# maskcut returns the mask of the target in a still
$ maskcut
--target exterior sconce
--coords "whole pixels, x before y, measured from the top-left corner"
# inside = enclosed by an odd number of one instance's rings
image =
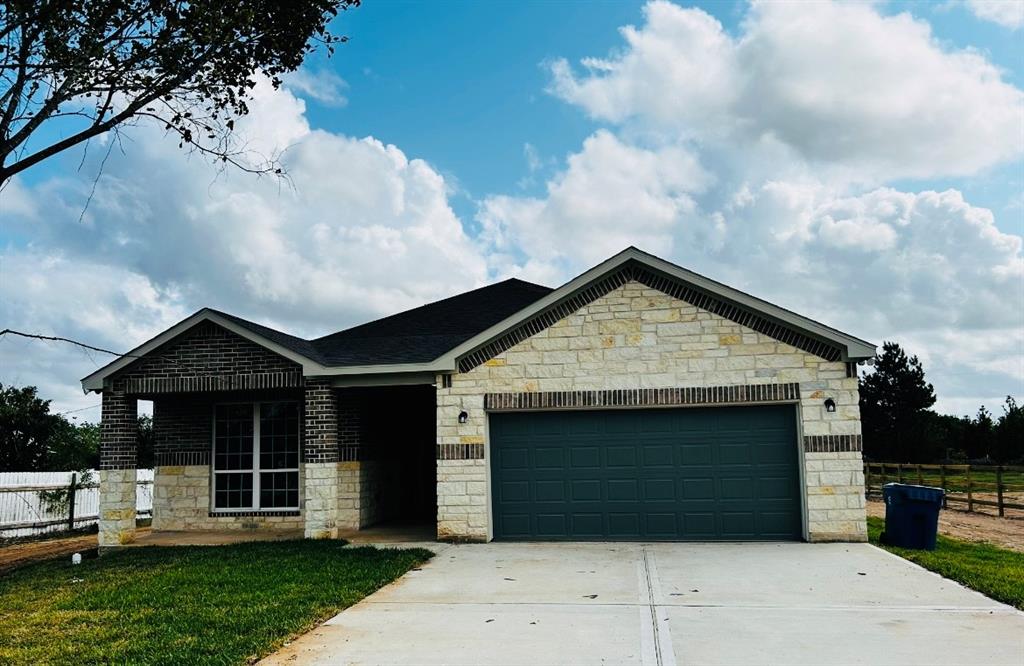
[[[468,420],[468,413],[465,411],[461,411],[458,416],[458,423],[461,424],[465,424]]]
[[[835,401],[831,398],[827,398],[824,402],[825,412],[832,413],[836,412],[836,405]]]

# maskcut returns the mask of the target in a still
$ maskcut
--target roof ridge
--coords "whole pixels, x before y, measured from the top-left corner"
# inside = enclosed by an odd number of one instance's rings
[[[548,294],[555,289],[546,286],[512,277],[501,281],[492,283],[446,297],[375,319],[368,321],[315,338],[308,340],[314,345],[327,339],[345,333],[350,333],[359,329],[391,319],[411,314],[429,307],[435,306],[485,290],[509,283],[518,283]]]

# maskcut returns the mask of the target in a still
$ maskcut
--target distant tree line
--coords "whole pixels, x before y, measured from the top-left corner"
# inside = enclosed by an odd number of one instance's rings
[[[96,469],[99,464],[100,427],[98,423],[75,423],[62,414],[51,413],[49,400],[40,399],[34,386],[18,388],[0,384],[0,472],[17,471],[62,471]],[[139,435],[138,466],[142,468],[153,467],[153,430],[151,416],[139,416]]]
[[[1024,464],[1024,410],[1011,395],[1006,397],[1001,414],[995,417],[982,405],[974,417],[938,414],[931,409],[936,401],[933,386],[926,381],[923,367],[917,356],[909,356],[896,342],[884,342],[883,351],[874,358],[874,370],[860,376],[860,401],[865,457],[876,461],[925,463],[948,462],[974,462],[980,464]]]

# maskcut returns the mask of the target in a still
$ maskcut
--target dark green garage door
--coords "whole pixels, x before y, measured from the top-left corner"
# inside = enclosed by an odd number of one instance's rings
[[[497,540],[798,540],[802,532],[794,406],[761,407],[545,412],[491,414],[490,427],[494,535]]]

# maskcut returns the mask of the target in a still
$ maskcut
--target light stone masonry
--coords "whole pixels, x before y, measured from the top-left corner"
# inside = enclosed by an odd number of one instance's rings
[[[487,435],[484,393],[504,393],[800,383],[800,435],[859,435],[861,431],[857,377],[847,377],[844,362],[830,362],[636,282],[629,282],[466,373],[453,374],[450,388],[437,387],[437,438],[440,445],[481,441]],[[804,453],[808,538],[812,540],[864,541],[866,532],[860,452]],[[488,494],[463,494],[461,481],[485,481],[487,468],[484,460],[438,461],[438,533],[447,538],[487,539]],[[838,409],[830,414],[821,407],[826,397],[835,400]],[[457,415],[464,410],[470,415],[465,425],[457,423]]]
[[[485,541],[488,537],[487,508],[488,504],[486,460],[481,459],[469,460],[437,460],[438,489],[437,487],[438,507],[437,536],[439,540],[466,541]]]
[[[380,516],[382,488],[381,483],[381,465],[375,461],[349,461],[338,463],[338,483],[337,518],[338,526],[344,529],[360,529],[378,521]]]
[[[136,469],[101,469],[99,473],[99,525],[98,544],[100,549],[116,547],[130,543],[135,540],[136,516],[136,484],[137,480]]]
[[[209,465],[188,465],[184,466],[157,466],[154,473],[152,526],[154,530],[179,531],[184,530],[257,529],[293,530],[304,528],[302,513],[298,516],[250,515],[239,516],[211,514],[211,474]],[[304,482],[304,468],[300,465],[300,498]]]

